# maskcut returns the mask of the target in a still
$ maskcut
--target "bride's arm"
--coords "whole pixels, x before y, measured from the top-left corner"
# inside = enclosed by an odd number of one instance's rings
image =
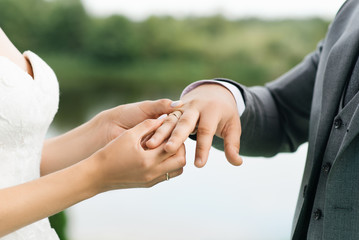
[[[88,122],[62,135],[46,140],[42,151],[41,168],[40,167],[41,176],[66,168],[86,158],[106,144],[104,135],[106,134],[101,131],[101,124],[100,117],[96,117]]]
[[[67,208],[76,203],[93,196],[98,193],[93,186],[96,178],[96,173],[88,163],[84,161],[75,166],[62,171],[57,172],[24,184],[0,190],[0,238],[20,228],[39,220],[52,215]]]
[[[163,150],[163,145],[156,149],[150,150],[144,150],[141,145],[141,139],[148,134],[155,130],[161,124],[163,120],[147,120],[127,131],[100,150],[88,158],[72,166],[24,184],[0,190],[0,238],[20,228],[36,221],[54,214],[76,203],[102,192],[114,189],[141,187],[149,187],[162,181],[166,180],[166,173],[169,172],[171,178],[180,175],[185,162],[185,151],[183,146],[176,155],[171,156]]]

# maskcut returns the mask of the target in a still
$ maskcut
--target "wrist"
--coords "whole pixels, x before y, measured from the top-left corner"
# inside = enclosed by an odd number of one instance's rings
[[[87,123],[88,125],[88,129],[91,133],[92,138],[94,142],[95,150],[96,151],[101,148],[105,146],[109,141],[108,138],[108,134],[109,124],[107,111],[103,111],[98,114],[94,117]]]
[[[93,155],[79,163],[80,166],[81,164],[81,172],[82,172],[85,185],[84,186],[85,193],[90,197],[92,197],[103,192],[105,192],[103,185],[102,187],[103,178],[99,163],[99,157],[97,154],[93,154]]]

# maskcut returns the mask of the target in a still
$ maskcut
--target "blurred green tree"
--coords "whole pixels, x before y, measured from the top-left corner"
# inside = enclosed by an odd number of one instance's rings
[[[85,51],[84,47],[89,29],[89,22],[90,18],[86,12],[80,0],[53,0],[50,7],[45,11],[42,14],[46,15],[46,20],[41,22],[42,36],[38,37],[41,39],[41,51],[57,52],[68,51],[66,52],[79,53]]]
[[[102,19],[93,19],[91,26],[91,31],[89,35],[86,47],[88,52],[92,57],[97,59],[101,61],[111,62],[127,62],[135,60],[139,55],[139,38],[137,30],[137,24],[129,21],[128,19],[122,16],[117,15]]]

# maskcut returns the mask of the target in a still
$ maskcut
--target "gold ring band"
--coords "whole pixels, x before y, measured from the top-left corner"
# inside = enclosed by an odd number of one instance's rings
[[[168,181],[170,179],[169,174],[167,171],[166,176],[166,181]]]
[[[171,113],[168,115],[173,115],[174,116],[178,119],[180,119],[180,118],[182,114],[180,111],[175,111]]]

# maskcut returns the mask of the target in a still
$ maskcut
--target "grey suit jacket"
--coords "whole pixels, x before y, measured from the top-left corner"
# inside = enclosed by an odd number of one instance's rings
[[[247,88],[230,80],[224,79],[216,79],[220,81],[228,81],[237,85],[242,93],[247,107],[241,118],[242,127],[241,146],[241,154],[255,156],[272,156],[280,152],[295,151],[299,145],[307,141],[309,142],[307,158],[293,223],[292,239],[306,239],[309,222],[312,217],[314,199],[316,194],[318,180],[328,140],[345,86],[346,80],[351,76],[353,67],[359,57],[359,0],[348,0],[339,11],[329,29],[325,38],[318,46],[317,50],[309,55],[296,67],[278,79],[262,87]],[[359,106],[353,113],[351,120],[348,124],[343,138],[336,143],[340,145],[326,182],[325,193],[325,206],[323,210],[323,231],[321,239],[345,240],[359,239]],[[215,147],[222,148],[223,144],[222,140],[215,137],[214,142]]]

